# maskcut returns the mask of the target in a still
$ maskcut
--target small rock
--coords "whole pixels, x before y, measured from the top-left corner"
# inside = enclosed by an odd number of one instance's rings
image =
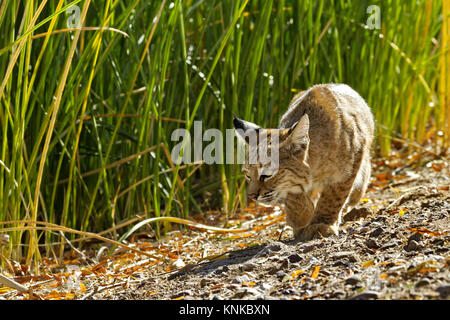
[[[417,288],[430,285],[431,282],[427,279],[426,278],[419,280],[415,285],[416,289]]]
[[[262,283],[259,285],[259,289],[263,290],[264,291],[268,291],[273,288],[272,287],[272,286],[266,283]]]
[[[361,300],[378,299],[379,294],[377,293],[379,292],[372,291],[365,291],[348,298],[348,300]]]
[[[269,255],[273,252],[278,252],[282,250],[282,248],[287,246],[280,242],[274,242],[269,244],[257,253],[254,257],[256,258],[265,257]]]
[[[376,240],[370,238],[366,240],[366,246],[371,249],[378,249],[380,247],[377,242]]]
[[[280,292],[284,295],[295,295],[297,293],[296,290],[295,290],[291,288],[288,288],[283,290]]]
[[[283,260],[279,267],[279,269],[289,269],[290,265],[290,263],[288,259],[287,258]]]
[[[229,271],[229,268],[226,266],[221,266],[217,268],[214,273],[219,274],[225,273]]]
[[[407,251],[413,251],[418,250],[422,248],[417,241],[413,240],[410,240],[404,248]]]
[[[369,229],[368,227],[364,226],[365,227],[361,227],[359,230],[360,233],[367,233]]]
[[[281,250],[285,245],[283,243],[279,242],[273,242],[266,246],[266,250],[267,249],[273,252],[277,252]]]
[[[362,281],[360,277],[356,276],[352,276],[348,278],[345,281],[345,283],[351,285],[355,285]]]
[[[375,238],[382,234],[384,230],[383,229],[382,227],[379,227],[377,228],[369,234],[370,237]]]
[[[241,271],[251,271],[257,268],[257,265],[253,263],[248,263],[244,264],[240,267]]]
[[[332,258],[335,260],[346,258],[351,262],[357,262],[360,260],[356,255],[354,252],[350,251],[340,251],[342,252],[338,252],[332,255]]]
[[[202,288],[209,284],[211,281],[211,280],[203,278],[204,279],[201,279],[200,283],[200,287],[202,287]]]
[[[174,261],[173,266],[175,266],[175,267],[180,269],[186,266],[186,265],[182,259],[180,258],[178,258],[178,259]]]
[[[384,250],[389,248],[396,247],[398,245],[398,241],[393,240],[391,241],[390,241],[382,245],[381,248],[382,249]]]
[[[309,245],[305,246],[302,251],[303,253],[307,253],[317,248],[319,248],[325,245],[324,244],[324,243],[321,242],[321,243]]]
[[[291,254],[293,255],[288,256],[288,259],[290,263],[294,263],[298,262],[302,260],[302,257],[300,255],[296,254]]]
[[[186,296],[192,296],[193,294],[191,290],[185,290],[180,292],[179,292],[171,296],[171,299],[174,299]]]
[[[321,268],[320,273],[325,276],[330,276],[331,274],[329,271],[322,269]]]
[[[344,296],[346,295],[345,291],[341,290],[335,290],[331,295],[335,297],[340,296]]]
[[[408,238],[408,242],[413,241],[413,240],[416,241],[420,241],[422,239],[422,235],[419,233],[415,233]]]
[[[237,283],[250,282],[250,278],[246,275],[241,275],[243,276],[236,276],[234,280],[233,279],[232,283]]]
[[[435,252],[438,253],[444,253],[450,250],[448,247],[439,247],[435,249]]]
[[[445,299],[446,298],[449,296],[450,296],[450,285],[442,285],[444,286],[439,286],[436,290],[438,293],[439,291],[440,296]]]
[[[275,274],[278,278],[282,278],[287,275],[284,271],[280,270],[275,273]]]
[[[238,290],[237,290],[233,296],[230,298],[235,299],[241,299],[245,296],[249,294],[252,295],[258,295],[261,293],[257,290],[252,288],[242,288]]]

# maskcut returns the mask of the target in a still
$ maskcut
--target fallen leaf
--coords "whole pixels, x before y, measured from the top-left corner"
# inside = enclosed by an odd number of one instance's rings
[[[407,228],[407,229],[416,233],[423,234],[427,234],[433,236],[440,236],[448,234],[448,232],[441,232],[443,233],[435,232],[431,231],[425,228]]]
[[[314,269],[311,275],[311,278],[316,279],[318,277],[320,269],[320,266],[316,266],[315,268],[314,266]]]
[[[306,272],[302,270],[301,270],[296,270],[292,272],[291,276],[295,278],[296,278],[301,274]]]
[[[374,265],[374,260],[370,260],[365,262],[361,265],[363,266],[361,267],[366,268]]]
[[[245,282],[240,283],[245,286],[250,286],[250,287],[255,285],[257,283],[253,282],[243,281]]]
[[[387,278],[388,274],[384,273],[382,274],[381,275],[380,273],[379,278],[384,280],[385,279]]]

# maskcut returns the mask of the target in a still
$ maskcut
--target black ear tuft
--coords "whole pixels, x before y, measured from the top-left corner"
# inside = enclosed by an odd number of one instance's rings
[[[242,120],[238,119],[234,114],[233,124],[236,130],[237,129],[241,129],[245,131],[245,129],[246,129],[244,124]]]

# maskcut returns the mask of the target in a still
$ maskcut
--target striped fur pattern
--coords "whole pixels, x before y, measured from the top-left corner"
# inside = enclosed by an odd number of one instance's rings
[[[320,84],[296,95],[291,102],[287,111],[281,118],[279,128],[275,129],[263,129],[254,124],[235,118],[234,123],[235,127],[245,130],[249,128],[256,129],[257,135],[263,134],[268,141],[275,132],[279,137],[279,166],[277,171],[269,171],[267,166],[260,163],[251,164],[247,163],[242,167],[248,182],[248,197],[254,200],[270,204],[282,204],[287,214],[287,222],[294,230],[295,237],[303,241],[322,236],[337,235],[342,216],[358,203],[365,192],[370,178],[370,152],[374,131],[374,120],[370,109],[362,97],[346,84]]]

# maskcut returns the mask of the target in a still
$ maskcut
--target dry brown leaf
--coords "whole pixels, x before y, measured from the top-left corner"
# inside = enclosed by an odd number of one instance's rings
[[[427,234],[433,236],[440,236],[448,234],[448,232],[441,232],[443,233],[435,232],[431,231],[425,228],[407,228],[407,229],[416,233],[423,234]]]

